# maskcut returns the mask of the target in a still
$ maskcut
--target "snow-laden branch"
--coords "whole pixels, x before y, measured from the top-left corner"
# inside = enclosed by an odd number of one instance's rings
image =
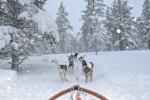
[[[9,26],[0,26],[0,49],[4,48],[5,46],[5,45],[9,44],[9,43],[11,39],[10,33],[15,33],[19,31],[19,30],[13,27]]]
[[[38,29],[42,32],[41,33],[45,34],[43,33],[50,33],[54,37],[56,41],[59,41],[59,36],[57,30],[57,26],[54,21],[54,20],[48,12],[44,10],[39,10],[39,12],[33,16],[30,16],[29,12],[24,12],[19,15],[19,18],[25,18],[30,21],[27,21],[27,23],[31,21],[29,20],[31,20],[35,21],[38,25]],[[23,28],[26,24],[26,23],[22,26]]]
[[[35,16],[34,15],[32,19],[38,24],[39,31],[40,30],[44,35],[45,32],[50,33],[53,35],[56,41],[59,41],[59,36],[57,31],[57,27],[55,23],[53,18],[51,17],[49,13],[44,10],[40,10]]]
[[[32,0],[19,0],[19,3],[23,5],[26,4],[27,4],[27,5],[32,3],[34,1]]]

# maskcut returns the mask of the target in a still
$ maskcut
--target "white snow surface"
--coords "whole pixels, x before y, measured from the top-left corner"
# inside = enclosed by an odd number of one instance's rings
[[[69,74],[69,82],[61,82],[58,75],[56,68],[51,62],[51,60],[56,59],[62,64],[68,64],[67,57],[68,54],[56,54],[37,56],[32,56],[27,59],[20,67],[19,73],[9,70],[10,66],[6,61],[0,62],[0,100],[48,100],[51,96],[64,89],[72,86],[76,84],[76,76],[80,76],[79,79],[79,84],[84,87],[100,93],[105,96],[110,100],[150,100],[150,60],[150,51],[125,51],[121,52],[101,52],[96,55],[93,53],[85,53],[80,55],[86,54],[85,58],[87,61],[91,61],[95,64],[94,71],[93,81],[89,83],[85,83],[84,77],[81,72],[81,67],[78,63],[78,74],[76,69],[74,76]],[[69,93],[57,99],[60,100],[70,100]],[[98,99],[88,95],[86,100],[98,100]]]

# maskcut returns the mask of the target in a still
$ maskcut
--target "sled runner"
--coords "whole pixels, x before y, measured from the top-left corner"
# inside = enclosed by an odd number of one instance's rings
[[[76,85],[70,88],[65,89],[54,95],[54,96],[51,97],[49,100],[56,100],[59,97],[67,93],[71,92],[71,91],[82,91],[85,92],[85,93],[90,94],[100,99],[99,100],[109,100],[106,97],[98,93],[91,90],[84,88],[78,85]],[[74,100],[81,100],[81,99],[79,99],[80,97],[79,96],[80,96],[79,92],[77,92],[76,99],[74,99]],[[71,98],[72,98],[72,95],[71,95]],[[73,99],[72,100],[73,100]]]

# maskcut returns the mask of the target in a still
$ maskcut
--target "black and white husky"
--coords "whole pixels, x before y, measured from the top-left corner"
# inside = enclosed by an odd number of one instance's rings
[[[51,61],[51,62],[55,64],[57,67],[58,72],[59,76],[61,79],[61,81],[68,81],[67,77],[66,79],[67,75],[67,69],[68,71],[67,66],[68,65],[60,65],[56,59]]]
[[[75,61],[77,61],[77,56],[78,58],[79,53],[75,53],[73,56]]]
[[[68,67],[68,71],[69,73],[73,73],[74,71],[74,57],[75,56],[71,55],[69,57],[68,55],[68,60],[69,62]]]
[[[70,54],[72,55],[68,56],[69,65],[68,66],[68,70],[70,73],[74,73],[75,61],[76,63],[77,59],[78,53],[73,54],[75,55]]]
[[[87,65],[87,63],[85,59],[84,60],[85,55],[80,57],[79,56],[79,60],[82,65],[82,72],[84,69]]]
[[[81,61],[82,67],[82,72],[84,73],[85,77],[85,81],[86,83],[92,81],[93,76],[93,72],[94,64],[91,62],[88,63],[90,64],[89,66],[84,58],[84,56],[81,56],[79,59],[80,63]]]
[[[93,76],[93,72],[94,64],[92,62],[88,62],[90,63],[90,66],[88,66],[84,67],[84,71],[85,77],[86,81],[85,79],[86,83],[92,81]]]

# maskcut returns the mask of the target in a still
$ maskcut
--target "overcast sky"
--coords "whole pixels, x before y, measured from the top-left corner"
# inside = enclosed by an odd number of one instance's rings
[[[63,1],[65,8],[66,6],[66,11],[67,11],[69,15],[68,17],[72,26],[73,26],[74,30],[72,33],[76,33],[80,31],[80,28],[82,24],[82,22],[78,21],[81,19],[82,9],[83,11],[85,7],[85,3],[84,0],[48,0],[47,4],[45,5],[45,9],[48,10],[48,11],[54,19],[56,18],[56,14],[61,1]],[[139,16],[141,13],[142,7],[144,0],[129,0],[131,6],[132,4],[133,8],[132,12],[134,16]],[[109,6],[110,5],[111,5],[113,0],[104,0],[105,4]]]

